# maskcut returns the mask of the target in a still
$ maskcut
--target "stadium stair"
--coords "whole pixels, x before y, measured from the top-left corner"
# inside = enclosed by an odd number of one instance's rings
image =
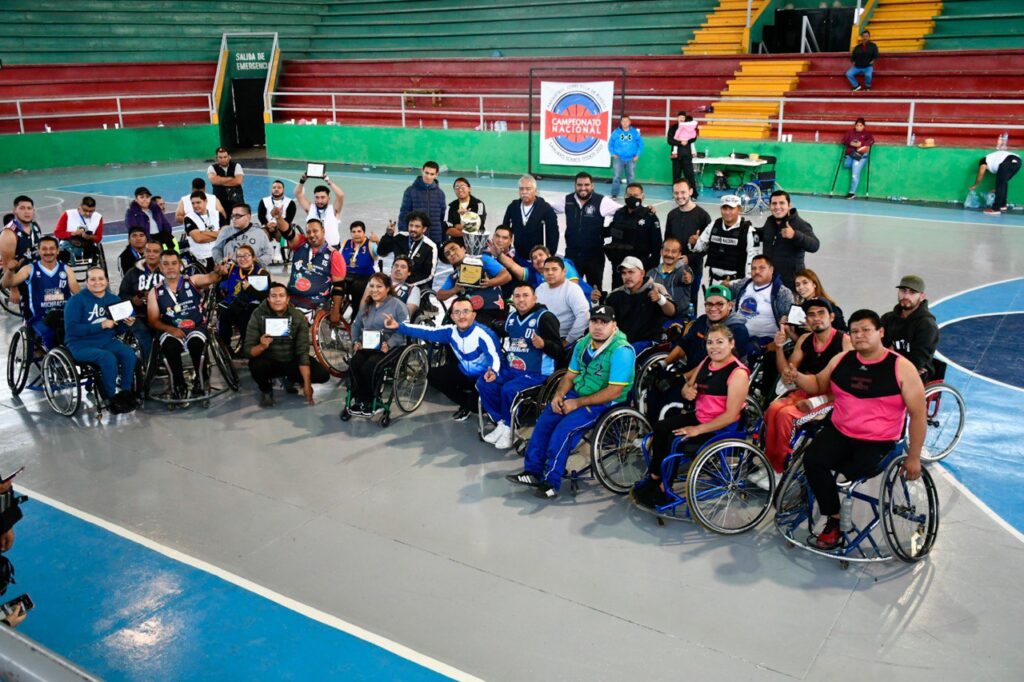
[[[1024,49],[1024,3],[1020,0],[946,0],[943,4],[942,14],[936,18],[934,31],[925,39],[925,49],[931,50],[980,49]]]
[[[740,62],[740,68],[734,79],[728,81],[726,90],[722,92],[722,98],[713,105],[713,112],[707,115],[708,122],[701,127],[701,136],[712,139],[766,139],[770,137],[773,126],[770,120],[779,115],[779,105],[774,102],[752,102],[730,101],[730,98],[769,97],[781,97],[797,87],[800,73],[808,68],[809,62],[805,60],[759,60]],[[765,122],[730,121],[725,119],[759,119]]]
[[[696,32],[691,40],[681,49],[684,55],[744,54],[748,52],[748,46],[744,44],[744,39],[747,16],[747,0],[719,0],[718,5]],[[756,16],[763,6],[770,4],[770,0],[754,0],[751,10],[751,17]]]
[[[867,29],[871,35],[871,40],[877,44],[880,53],[911,52],[924,49],[926,36],[932,32],[935,27],[935,18],[942,13],[943,2],[935,0],[879,0],[870,18]]]

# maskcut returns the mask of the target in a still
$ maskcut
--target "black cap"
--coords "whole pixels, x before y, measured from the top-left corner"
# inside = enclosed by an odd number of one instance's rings
[[[463,238],[458,236],[454,236],[448,238],[443,242],[438,254],[438,259],[444,263],[448,263],[447,257],[444,251],[449,244],[455,244],[465,249],[465,243]]]
[[[151,192],[148,188],[144,186],[140,186],[135,189],[133,196],[137,196],[142,195],[152,196]]]
[[[612,322],[616,320],[615,311],[611,306],[606,305],[602,305],[591,309],[590,318],[592,320],[596,319],[608,322]]]
[[[140,232],[148,235],[148,231],[144,226],[136,225],[131,227],[128,231],[129,235],[133,233]]]
[[[801,305],[801,307],[805,312],[812,307],[818,307],[825,308],[830,313],[835,313],[832,304],[826,299],[818,297],[806,299]]]

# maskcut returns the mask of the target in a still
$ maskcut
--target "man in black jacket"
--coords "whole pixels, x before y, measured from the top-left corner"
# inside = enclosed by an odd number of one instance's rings
[[[623,282],[622,286],[613,290],[607,297],[607,305],[613,308],[621,331],[625,333],[630,343],[645,341],[655,341],[660,339],[665,322],[675,316],[675,307],[664,286],[647,277],[642,263],[636,257],[630,256],[625,258],[619,268]]]
[[[537,196],[537,186],[536,179],[528,175],[523,175],[519,181],[519,199],[513,201],[508,205],[501,223],[512,228],[514,239],[513,245],[516,261],[524,267],[530,264],[529,255],[532,248],[538,245],[545,245],[552,254],[558,250],[559,242],[559,232],[556,215],[552,207],[542,198]]]
[[[791,207],[791,197],[787,191],[777,190],[771,194],[770,203],[771,214],[762,228],[763,252],[774,264],[776,274],[781,277],[783,284],[791,290],[795,290],[795,274],[805,268],[805,252],[813,253],[819,251],[820,243],[813,231],[812,226],[799,216],[796,209]]]
[[[424,234],[431,225],[431,220],[424,212],[412,211],[406,217],[407,231],[396,232],[394,222],[390,223],[385,234],[380,240],[378,247],[378,254],[383,257],[393,253],[397,257],[408,257],[412,264],[407,281],[408,284],[417,286],[422,290],[431,289],[438,260],[438,249],[435,243]]]
[[[853,48],[851,55],[852,67],[845,73],[853,91],[860,91],[862,87],[855,76],[864,74],[864,89],[870,92],[872,83],[874,61],[878,58],[879,52],[876,44],[870,41],[870,34],[867,30],[860,35],[860,43]]]
[[[881,319],[884,331],[883,344],[908,359],[916,367],[924,382],[929,381],[934,375],[933,358],[939,342],[939,329],[934,315],[929,311],[926,299],[924,279],[916,275],[905,275],[898,285],[898,303],[893,310],[884,314]]]
[[[609,226],[602,231],[602,237],[611,237],[611,242],[603,247],[612,266],[612,289],[622,286],[622,279],[618,271],[619,266],[627,256],[634,256],[643,263],[645,270],[650,270],[658,264],[662,240],[660,220],[650,207],[642,205],[644,198],[644,188],[638,183],[631,183],[627,186],[625,200],[626,206],[616,211]]]
[[[594,289],[600,291],[603,286],[605,264],[604,239],[605,220],[615,214],[622,206],[610,198],[594,192],[593,178],[588,172],[579,172],[575,178],[575,192],[565,195],[564,202],[558,202],[553,207],[556,213],[565,215],[565,257],[573,262],[582,278]]]

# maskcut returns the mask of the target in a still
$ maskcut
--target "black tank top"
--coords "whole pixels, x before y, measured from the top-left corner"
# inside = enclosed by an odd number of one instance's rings
[[[809,334],[801,345],[802,357],[800,368],[801,373],[810,374],[817,374],[826,368],[831,359],[843,351],[843,344],[844,334],[833,328],[830,340],[820,352],[816,350],[814,343],[815,337],[813,333]]]

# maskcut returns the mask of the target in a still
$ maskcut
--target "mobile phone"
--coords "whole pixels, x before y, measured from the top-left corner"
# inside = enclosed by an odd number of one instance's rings
[[[8,476],[4,477],[5,478],[0,479],[0,484],[9,482],[26,468],[22,466]]]
[[[27,613],[34,608],[34,603],[26,592],[14,598],[0,606],[0,612],[2,612],[2,617],[8,616],[16,612],[19,606],[23,607],[23,612]]]

